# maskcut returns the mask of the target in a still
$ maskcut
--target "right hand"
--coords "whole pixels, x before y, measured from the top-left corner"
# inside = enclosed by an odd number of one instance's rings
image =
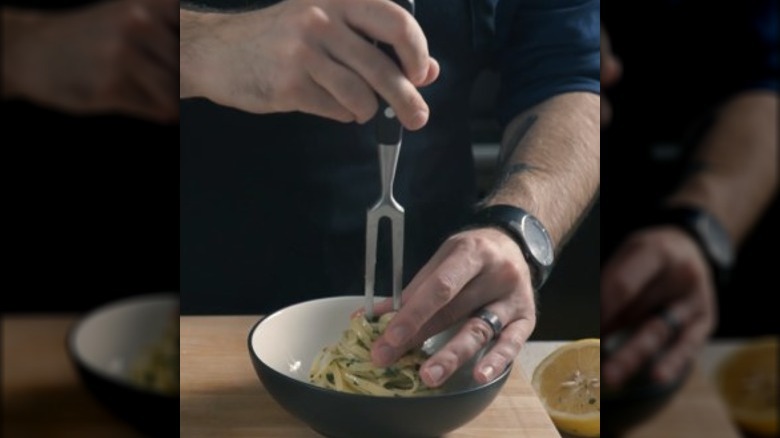
[[[601,30],[601,86],[606,89],[616,84],[622,75],[622,66],[620,61],[612,51],[611,44],[608,34],[602,25]],[[602,91],[601,98],[601,113],[600,118],[602,127],[608,126],[612,118],[612,106]]]
[[[178,119],[178,99],[176,95],[178,50],[175,43],[178,39],[177,0],[116,0],[66,12],[42,13],[14,10],[3,10],[4,97],[25,99],[66,112],[76,114],[119,113],[160,122],[169,122]]]
[[[400,122],[409,130],[419,129],[427,123],[430,109],[416,88],[432,83],[439,75],[439,64],[429,55],[426,38],[416,20],[402,8],[387,0],[288,0],[266,8],[244,13],[212,14],[182,11],[181,72],[181,97],[202,96],[220,104],[255,113],[300,111],[343,122],[367,122],[378,110],[377,92],[394,109]],[[400,68],[368,39],[385,42],[393,46],[402,64]]]

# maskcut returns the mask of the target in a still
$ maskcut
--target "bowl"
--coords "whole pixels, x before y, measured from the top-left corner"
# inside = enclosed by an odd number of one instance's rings
[[[68,333],[67,347],[70,357],[83,383],[96,399],[118,417],[148,436],[179,436],[179,394],[172,395],[153,390],[135,381],[130,374],[137,362],[152,346],[161,341],[174,322],[178,331],[178,317],[179,299],[176,293],[162,293],[131,297],[109,303],[92,311],[82,318]]]
[[[441,436],[460,427],[476,417],[493,401],[510,376],[511,364],[492,383],[479,384],[472,377],[473,366],[485,349],[450,378],[440,391],[434,394],[409,397],[388,397],[351,394],[318,387],[308,381],[310,367],[315,357],[323,347],[337,342],[348,325],[351,313],[364,305],[364,296],[343,296],[306,301],[280,310],[257,322],[252,328],[248,337],[249,354],[256,373],[270,395],[285,409],[320,434],[334,438],[416,438]],[[429,353],[441,348],[456,332],[457,326],[427,340],[424,349]]]
[[[638,425],[651,419],[669,402],[687,380],[692,368],[691,362],[687,363],[676,379],[666,383],[661,383],[652,377],[651,372],[657,358],[663,356],[664,350],[642,366],[640,370],[621,387],[617,390],[601,389],[601,435],[606,438],[622,436]],[[609,353],[602,350],[602,363]],[[611,350],[615,349],[614,344]]]

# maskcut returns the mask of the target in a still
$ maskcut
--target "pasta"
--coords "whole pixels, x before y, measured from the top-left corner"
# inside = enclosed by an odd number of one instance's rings
[[[178,318],[172,319],[163,336],[145,350],[135,362],[130,371],[130,377],[137,384],[147,389],[169,395],[179,395],[179,327]]]
[[[409,352],[391,366],[384,368],[378,368],[372,364],[370,356],[371,345],[386,328],[394,313],[383,314],[377,321],[369,322],[362,314],[351,318],[349,329],[345,331],[338,343],[324,348],[314,360],[310,373],[310,381],[314,384],[322,387],[350,393],[381,396],[410,396],[430,394],[436,391],[425,386],[419,376],[419,370],[422,363],[427,359],[427,355],[419,348]]]

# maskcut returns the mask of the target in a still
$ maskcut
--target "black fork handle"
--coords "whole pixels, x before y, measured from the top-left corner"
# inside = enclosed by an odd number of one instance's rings
[[[402,126],[397,117],[394,110],[390,106],[381,96],[378,96],[379,104],[379,108],[376,118],[376,136],[379,144],[391,145],[400,144],[402,137]],[[402,69],[403,67],[397,54],[393,46],[382,42],[377,42],[377,46]],[[389,0],[403,8],[414,16],[414,0]]]

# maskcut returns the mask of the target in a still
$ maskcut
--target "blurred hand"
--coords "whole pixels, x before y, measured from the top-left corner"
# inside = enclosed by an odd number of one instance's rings
[[[610,38],[602,25],[601,30],[601,85],[604,90],[613,86],[619,81],[622,74],[622,66],[619,60],[612,51]],[[602,127],[608,126],[612,118],[612,108],[602,89],[601,100],[601,113],[600,118]]]
[[[250,12],[229,14],[198,14],[190,20],[187,11],[182,11],[182,84],[180,92],[182,97],[205,96],[217,103],[256,113],[300,111],[344,122],[366,122],[373,117],[378,107],[375,91],[388,102],[406,129],[419,129],[428,121],[429,109],[416,87],[432,83],[439,75],[439,65],[429,54],[425,36],[414,18],[400,7],[387,0],[288,0],[269,7]],[[366,38],[383,41],[394,46],[402,64],[402,70]]]
[[[714,328],[717,316],[715,291],[711,272],[703,253],[689,235],[676,227],[657,227],[640,231],[630,236],[609,260],[603,270],[601,304],[602,338],[620,329],[638,329],[602,366],[605,385],[618,387],[636,372],[648,361],[663,351],[651,372],[653,378],[660,382],[668,382],[678,376],[684,366],[704,343]],[[674,334],[674,329],[659,310],[678,323],[679,332]]]
[[[4,97],[22,98],[73,114],[121,113],[145,119],[163,122],[175,120],[178,115],[178,100],[176,94],[178,63],[178,20],[176,13],[178,2],[170,0],[116,0],[66,12],[42,13],[18,10],[3,10],[4,86]]]
[[[516,356],[536,325],[535,302],[527,264],[517,244],[501,231],[487,228],[463,232],[449,238],[409,284],[403,293],[401,309],[388,325],[383,335],[375,341],[372,350],[372,361],[379,366],[388,366],[410,349],[421,344],[426,339],[484,308],[496,314],[504,327],[495,344],[474,368],[474,378],[483,384],[496,378]],[[440,386],[456,370],[493,339],[493,332],[489,325],[480,319],[471,316],[452,340],[424,363],[420,370],[421,379],[430,387]],[[385,301],[374,308],[380,314],[392,310],[392,301]]]

